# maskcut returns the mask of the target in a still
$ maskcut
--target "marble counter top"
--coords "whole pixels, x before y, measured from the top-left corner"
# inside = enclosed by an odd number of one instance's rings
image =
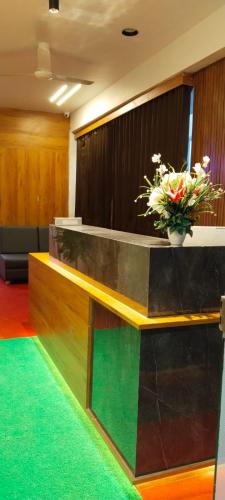
[[[145,247],[160,246],[166,246],[170,245],[168,239],[160,238],[149,236],[131,233],[113,230],[108,229],[94,226],[84,225],[78,226],[56,226],[73,231],[109,239],[131,244],[132,245],[136,245]]]

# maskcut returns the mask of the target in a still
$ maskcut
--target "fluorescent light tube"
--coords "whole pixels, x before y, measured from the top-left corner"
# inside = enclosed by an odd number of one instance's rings
[[[74,86],[65,94],[56,102],[57,106],[60,106],[76,93],[81,87],[82,85],[79,83]]]
[[[68,86],[69,85],[65,84],[59,88],[50,98],[49,100],[53,103],[54,102],[67,90]]]

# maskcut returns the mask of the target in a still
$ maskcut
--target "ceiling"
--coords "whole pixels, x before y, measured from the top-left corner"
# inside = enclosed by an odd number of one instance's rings
[[[49,98],[59,87],[61,83],[50,80],[39,80],[32,76],[0,76],[0,107],[58,112],[72,111],[97,95],[131,70],[224,4],[224,0],[85,0],[60,0],[60,13],[54,16],[48,13],[48,0],[6,0],[0,2],[0,73],[14,74],[21,73],[32,73],[37,66],[36,53],[37,43],[43,41],[48,42],[51,49],[53,72],[95,81],[92,85],[84,87],[60,108],[49,102]],[[139,35],[133,38],[121,36],[121,30],[125,27],[133,27],[139,29]]]

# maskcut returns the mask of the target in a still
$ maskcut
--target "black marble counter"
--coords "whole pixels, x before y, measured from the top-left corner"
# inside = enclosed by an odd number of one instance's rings
[[[220,302],[220,296],[225,293],[225,246],[192,246],[176,247],[170,246],[168,240],[89,226],[61,227],[51,225],[50,230],[50,242],[49,249],[50,255],[56,258],[134,301],[137,305],[137,310],[148,316],[157,316],[177,314],[210,312],[219,310]]]

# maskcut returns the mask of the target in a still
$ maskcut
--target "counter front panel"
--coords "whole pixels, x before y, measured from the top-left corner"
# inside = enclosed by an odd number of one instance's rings
[[[222,345],[222,338],[217,325],[200,325],[186,327],[168,328],[155,331],[142,331],[140,354],[139,407],[138,419],[136,475],[140,475],[203,461],[215,458],[216,439],[221,373]]]
[[[136,477],[215,458],[216,429],[219,396],[221,367],[218,361],[222,354],[222,341],[217,325],[203,325],[146,331],[140,331],[130,326],[106,309],[94,302],[92,386],[91,409],[110,438],[130,467]]]

